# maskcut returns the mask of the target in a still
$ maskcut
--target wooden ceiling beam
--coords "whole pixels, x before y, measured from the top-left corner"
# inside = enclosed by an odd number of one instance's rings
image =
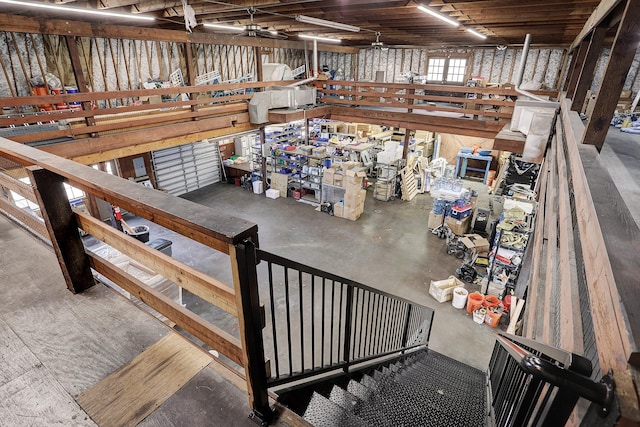
[[[121,39],[163,41],[183,43],[189,42],[194,43],[251,46],[277,48],[304,49],[304,41],[277,40],[261,38],[226,35],[201,32],[187,33],[183,31],[139,27],[96,24],[78,21],[49,19],[44,21],[17,15],[0,14],[0,27],[5,31],[23,33],[65,35],[84,37],[116,38]],[[354,54],[358,52],[357,48],[319,43],[321,51]]]
[[[621,0],[602,0],[597,6],[585,24],[582,30],[574,40],[568,50],[571,51],[577,47],[587,36],[594,28],[598,26],[613,13],[616,8],[621,4]]]

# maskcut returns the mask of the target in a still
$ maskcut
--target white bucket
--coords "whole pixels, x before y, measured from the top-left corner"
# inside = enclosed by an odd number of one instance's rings
[[[486,314],[486,309],[482,308],[479,308],[473,312],[473,321],[479,324],[483,324],[485,320]]]
[[[461,309],[466,307],[466,303],[468,292],[465,288],[461,287],[455,287],[453,290],[452,306],[457,309]]]
[[[255,181],[252,183],[253,187],[253,192],[256,194],[262,194],[263,192],[263,182],[261,181]]]

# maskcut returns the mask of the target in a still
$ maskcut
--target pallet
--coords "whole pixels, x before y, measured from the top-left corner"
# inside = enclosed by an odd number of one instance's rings
[[[402,200],[409,201],[413,200],[418,193],[417,184],[415,176],[411,170],[405,167],[401,170],[402,186]]]

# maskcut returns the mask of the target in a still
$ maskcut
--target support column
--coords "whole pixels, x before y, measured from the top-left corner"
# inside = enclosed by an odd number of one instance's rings
[[[607,28],[603,26],[598,26],[592,33],[584,62],[579,74],[577,85],[573,96],[571,109],[574,111],[581,112],[583,106],[586,98],[586,93],[591,87],[593,81],[595,69],[597,64],[607,30]]]
[[[566,82],[566,88],[567,98],[572,99],[575,94],[575,91],[582,66],[583,66],[585,57],[587,52],[589,43],[585,40],[583,40],[580,45],[578,49],[574,54],[571,67],[571,72]]]
[[[258,293],[256,245],[251,240],[247,240],[236,245],[229,245],[229,253],[231,260],[238,314],[239,329],[243,352],[245,375],[249,399],[249,404],[253,411],[250,417],[257,419],[268,424],[273,417],[273,412],[270,407],[267,391],[267,370],[266,366],[262,330],[264,326],[262,322],[262,311]]]
[[[626,4],[615,38],[595,103],[594,111],[587,123],[582,142],[593,145],[600,151],[604,143],[608,131],[611,118],[614,112],[631,65],[640,42],[640,33],[636,25],[640,20],[640,9],[637,5],[637,1],[628,0]]]
[[[77,47],[77,41],[75,36],[65,36],[65,38],[74,76],[80,93],[88,93],[89,91],[84,75]],[[84,111],[91,111],[91,103],[85,100],[82,104]],[[87,126],[95,126],[95,121],[94,117],[87,117],[86,122]],[[95,134],[91,135],[95,137]]]
[[[95,283],[78,229],[78,224],[70,206],[64,186],[64,178],[50,171],[33,166],[26,169],[35,191],[37,201],[40,207],[43,218],[66,283],[69,290],[74,293],[79,293],[92,287]]]

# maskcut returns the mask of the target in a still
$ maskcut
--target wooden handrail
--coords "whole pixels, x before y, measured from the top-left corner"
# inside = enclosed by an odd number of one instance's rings
[[[90,251],[86,251],[90,261],[91,267],[111,280],[138,299],[169,318],[182,328],[238,364],[243,364],[243,351],[239,340],[202,318],[182,306],[121,269],[117,266],[103,259]]]
[[[87,233],[98,239],[128,256],[138,261],[160,275],[229,313],[237,317],[237,309],[235,299],[235,292],[233,288],[179,261],[156,250],[102,222],[86,214],[76,210],[75,214],[81,228]]]
[[[135,214],[224,253],[228,254],[228,245],[237,243],[257,235],[257,225],[209,208],[191,203],[183,199],[173,197],[160,191],[150,189],[131,181],[125,180],[77,163],[0,137],[0,154],[22,165],[36,165],[62,176],[72,185],[86,192],[115,204]]]

